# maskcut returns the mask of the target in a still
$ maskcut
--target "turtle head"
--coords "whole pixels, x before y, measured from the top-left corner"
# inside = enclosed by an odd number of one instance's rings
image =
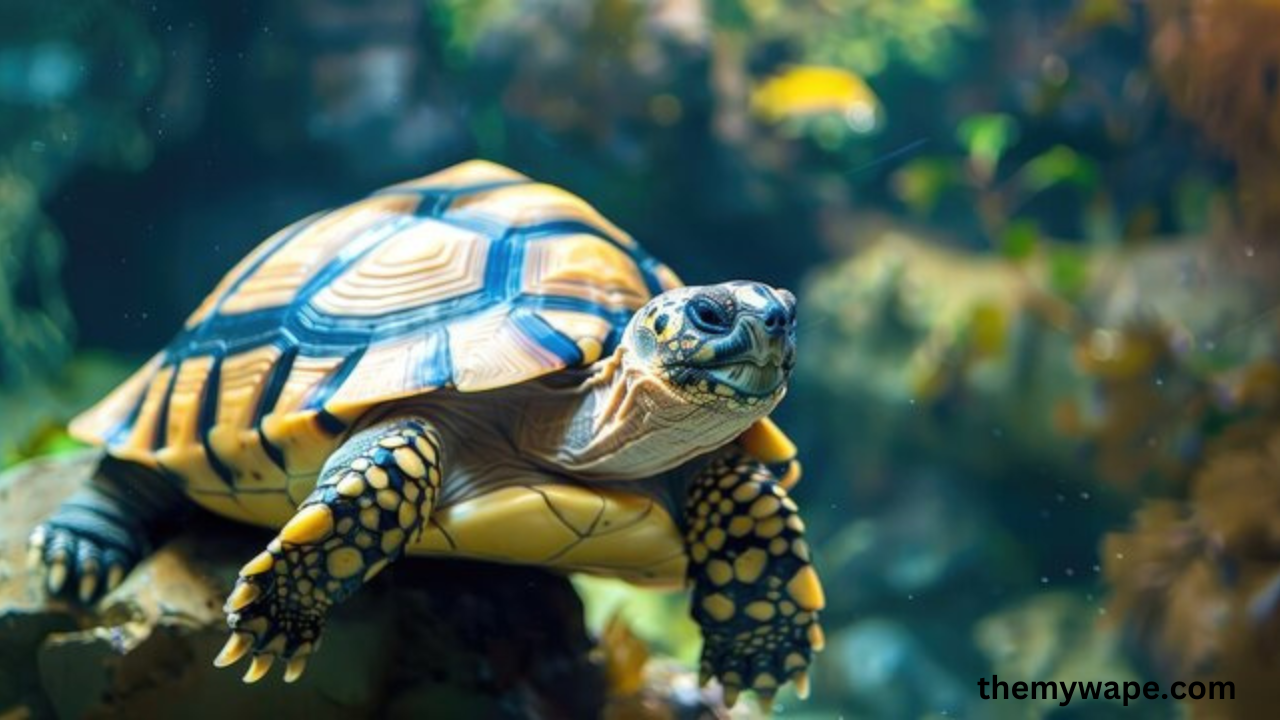
[[[757,282],[738,281],[706,286],[677,288],[655,297],[631,319],[624,335],[625,360],[631,369],[656,376],[680,397],[701,406],[717,407],[761,415],[770,411],[783,396],[795,362],[795,298],[790,292]]]

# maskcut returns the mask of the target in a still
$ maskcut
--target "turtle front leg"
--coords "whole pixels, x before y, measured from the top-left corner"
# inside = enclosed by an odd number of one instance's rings
[[[817,614],[824,605],[823,591],[813,566],[797,506],[777,479],[764,464],[736,450],[714,462],[696,478],[691,487],[686,508],[686,541],[689,557],[688,578],[693,590],[692,614],[705,636],[700,671],[704,683],[714,676],[724,688],[726,703],[732,706],[742,688],[754,690],[764,708],[768,709],[780,685],[791,679],[801,697],[808,694],[808,669],[814,651],[821,650],[824,642]]]
[[[254,683],[266,674],[277,657],[287,662],[284,679],[291,683],[303,673],[308,656],[316,650],[329,608],[347,598],[400,555],[410,538],[421,532],[433,509],[441,487],[441,440],[432,425],[422,418],[402,416],[374,424],[352,436],[327,462],[315,489],[265,550],[244,566],[225,606],[232,635],[214,662],[224,668],[252,652],[252,661],[243,680]]]
[[[84,604],[92,603],[117,586],[131,569],[155,547],[169,537],[193,507],[174,480],[153,469],[104,455],[89,483],[63,503],[47,520],[34,529],[28,541],[28,564],[32,570],[44,569],[47,590],[54,595],[67,595]]]

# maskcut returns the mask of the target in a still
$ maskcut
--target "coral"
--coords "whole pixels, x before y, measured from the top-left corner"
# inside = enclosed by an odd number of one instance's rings
[[[1202,526],[1192,518],[1190,510],[1177,501],[1149,501],[1134,515],[1131,531],[1109,535],[1103,544],[1104,577],[1115,590],[1109,611],[1125,621],[1125,631],[1152,657],[1170,659],[1170,666],[1159,669],[1169,676],[1199,671],[1220,654],[1220,631],[1228,613],[1230,598],[1223,588],[1220,567]]]
[[[1077,344],[1074,361],[1082,374],[1094,381],[1090,402],[1059,407],[1059,420],[1064,430],[1085,440],[1100,478],[1115,486],[1131,492],[1146,487],[1162,489],[1181,486],[1192,466],[1209,400],[1209,387],[1178,355],[1173,331],[1159,320],[1134,320],[1117,329],[1098,329],[1086,334]]]
[[[1151,27],[1150,53],[1153,65],[1175,107],[1196,122],[1214,142],[1226,150],[1239,167],[1239,203],[1255,229],[1280,227],[1280,216],[1280,124],[1280,96],[1277,92],[1277,70],[1280,66],[1280,35],[1273,30],[1280,25],[1280,4],[1272,0],[1146,0]]]
[[[1232,681],[1236,684],[1237,703],[1191,703],[1193,718],[1256,718],[1280,701],[1280,691],[1271,679],[1280,667],[1276,652],[1280,647],[1280,481],[1280,404],[1260,405],[1275,398],[1275,385],[1257,377],[1275,378],[1274,366],[1238,374],[1241,382],[1252,386],[1236,392],[1242,413],[1211,439],[1192,481],[1188,500],[1148,500],[1135,514],[1131,530],[1110,534],[1102,549],[1105,577],[1114,590],[1111,608],[1137,648],[1166,678]]]

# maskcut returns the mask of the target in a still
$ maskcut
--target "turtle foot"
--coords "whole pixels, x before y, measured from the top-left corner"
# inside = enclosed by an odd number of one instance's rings
[[[319,568],[320,553],[314,548],[285,548],[275,539],[265,551],[246,564],[224,606],[232,634],[214,662],[216,667],[228,667],[248,654],[253,658],[242,680],[251,684],[263,678],[278,658],[286,663],[284,681],[293,683],[302,675],[308,658],[317,648],[328,611],[338,588],[329,586],[337,581],[325,581]]]
[[[755,692],[762,710],[768,712],[781,685],[793,681],[798,696],[807,696],[809,664],[825,642],[817,617],[824,604],[823,592],[804,535],[805,526],[784,487],[763,464],[745,456],[714,463],[690,493],[688,516],[689,575],[693,588],[693,615],[704,633],[701,674],[704,683],[715,677],[723,687],[725,703],[732,706],[743,689]]]
[[[704,629],[704,643],[700,665],[700,678],[704,685],[713,678],[722,686],[725,704],[732,709],[744,689],[754,692],[761,710],[767,715],[771,712],[774,697],[784,683],[793,682],[796,694],[802,699],[807,698],[809,690],[808,668],[815,652],[822,649],[823,640],[821,627],[811,613],[729,632],[720,632]]]
[[[147,544],[145,536],[141,532],[96,506],[73,500],[64,505],[47,521],[36,528],[29,537],[27,562],[30,569],[44,572],[44,583],[50,595],[65,597],[85,605],[95,602],[103,595],[116,588],[145,552]]]

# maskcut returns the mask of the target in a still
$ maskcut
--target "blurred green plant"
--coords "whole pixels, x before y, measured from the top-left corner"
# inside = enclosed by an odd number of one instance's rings
[[[711,0],[713,20],[718,28],[748,33],[756,43],[781,42],[797,47],[804,62],[851,68],[865,76],[876,76],[894,63],[901,63],[923,73],[938,76],[945,75],[962,38],[981,29],[980,17],[969,0],[902,0],[895,2],[872,0]]]
[[[63,366],[56,375],[56,381],[30,383],[0,392],[0,406],[6,411],[6,422],[0,425],[0,469],[34,457],[70,451],[84,446],[68,435],[65,428],[68,420],[127,377],[134,367],[133,362],[102,354],[79,353]]]
[[[810,138],[821,151],[846,154],[854,141],[866,145],[864,136],[884,128],[884,110],[872,89],[875,79],[892,68],[902,68],[936,79],[952,74],[961,41],[981,29],[979,16],[969,0],[915,0],[891,3],[874,0],[710,0],[710,14],[716,37],[717,50],[745,66],[754,65],[753,58],[779,50],[789,66],[774,74],[766,69],[764,78],[750,78],[752,110],[768,125],[774,125],[786,139]]]
[[[75,169],[90,164],[136,171],[151,162],[152,142],[141,119],[143,107],[159,73],[159,53],[139,8],[107,0],[71,0],[59,3],[16,2],[0,5],[0,334],[0,403],[7,415],[0,432],[0,465],[67,448],[72,443],[61,428],[70,415],[122,377],[115,362],[90,358],[72,360],[73,319],[62,288],[61,271],[65,250],[61,236],[44,211],[43,204]]]
[[[1096,162],[1064,144],[1056,144],[1024,160],[1013,161],[1009,157],[1020,148],[1020,127],[1017,119],[1007,114],[979,114],[967,118],[957,126],[956,141],[962,153],[954,156],[926,156],[909,161],[891,176],[892,193],[912,212],[922,216],[932,215],[948,195],[958,195],[971,203],[984,234],[991,246],[1012,261],[1022,261],[1034,255],[1042,237],[1040,222],[1024,209],[1034,198],[1058,188],[1071,188],[1082,198],[1084,205],[1107,210],[1107,204],[1088,201],[1105,192]],[[1071,247],[1054,247],[1049,258],[1051,287],[1064,296],[1075,297],[1082,291],[1087,275],[1083,253]]]
[[[663,11],[667,14],[689,17],[708,16],[715,32],[744,33],[756,44],[780,42],[796,47],[800,62],[851,68],[868,77],[878,74],[898,61],[920,72],[937,76],[945,75],[963,37],[975,34],[983,26],[971,0],[902,0],[894,3],[877,0],[799,0],[791,3],[780,0],[672,0]],[[461,62],[470,57],[488,33],[531,11],[527,5],[508,0],[435,0],[431,5],[453,61]],[[577,0],[558,4],[562,9],[577,5],[579,11],[594,4],[603,7],[607,14],[621,19],[626,2],[607,0],[597,3]],[[537,3],[542,11],[556,8],[555,3]]]
[[[25,2],[0,5],[0,329],[6,342],[0,344],[0,387],[15,387],[51,375],[69,358],[73,321],[64,296],[59,275],[64,252],[61,237],[42,210],[42,203],[74,168],[87,163],[135,169],[145,166],[151,159],[151,143],[139,119],[139,111],[158,71],[158,52],[137,9],[107,0],[73,0],[56,4]]]

